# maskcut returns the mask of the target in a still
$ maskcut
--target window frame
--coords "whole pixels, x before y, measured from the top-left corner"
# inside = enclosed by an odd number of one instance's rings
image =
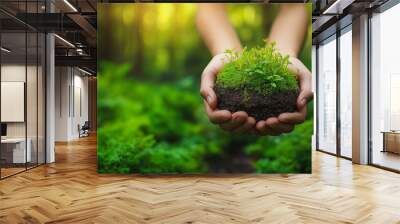
[[[340,61],[341,60],[340,55],[340,40],[341,36],[347,33],[352,31],[352,23],[350,22],[343,27],[337,30],[336,32],[322,40],[320,40],[316,45],[316,51],[315,55],[316,59],[316,67],[315,71],[316,83],[316,104],[315,102],[316,108],[316,132],[315,130],[316,136],[316,149],[317,151],[325,153],[349,160],[352,160],[352,158],[342,155],[341,150],[341,130],[340,107],[341,102],[340,97],[341,66]],[[336,84],[335,82],[336,88],[336,149],[335,153],[330,152],[326,150],[320,148],[319,137],[319,119],[320,108],[318,107],[318,103],[320,95],[319,90],[320,74],[319,76],[320,57],[318,49],[322,43],[327,43],[331,41],[336,41]],[[349,20],[345,16],[344,20]]]
[[[396,169],[382,165],[373,162],[373,146],[372,115],[373,117],[372,108],[372,96],[373,92],[372,83],[372,52],[373,42],[372,27],[372,20],[375,14],[380,14],[400,4],[400,0],[388,0],[383,4],[378,7],[368,11],[368,30],[367,34],[368,42],[368,66],[367,70],[368,88],[368,109],[367,113],[368,121],[368,154],[367,152],[368,158],[368,165],[396,173],[400,173],[400,169]]]
[[[24,125],[25,133],[23,138],[25,139],[25,167],[21,170],[5,176],[2,172],[2,168],[0,165],[0,180],[2,180],[38,167],[47,163],[47,92],[47,42],[48,44],[47,33],[37,29],[20,20],[5,10],[1,9],[1,12],[9,16],[17,22],[21,23],[23,29],[9,32],[0,29],[0,46],[2,46],[2,35],[5,33],[20,33],[25,35],[25,50],[25,69],[24,67],[25,72],[24,115]],[[35,48],[36,55],[36,59],[34,63],[36,67],[36,90],[34,94],[36,98],[36,121],[34,122],[36,126],[36,136],[32,137],[37,139],[36,152],[36,160],[33,165],[29,166],[27,160],[28,135],[27,96],[27,85],[28,81],[27,77],[28,71],[28,34],[32,34],[36,36],[36,50]],[[42,149],[43,155],[41,155],[43,162],[39,162],[39,145],[38,141],[39,135],[39,100],[38,96],[39,90],[39,84],[38,79],[39,73],[38,69],[39,65],[39,36],[43,36],[40,39],[43,49],[40,49],[43,54],[41,56],[44,63],[40,64],[43,66],[41,72],[43,85],[42,100],[43,105],[41,105],[44,113],[40,120],[42,121],[43,127],[43,142]],[[0,54],[0,83],[2,78],[1,70],[3,60],[1,52]],[[33,3],[37,3],[36,8],[37,12],[39,9],[38,7],[39,1],[37,0]],[[0,143],[0,159],[1,157],[1,149],[2,147]],[[27,6],[25,3],[25,11],[27,11]],[[47,6],[46,11],[47,13]],[[1,91],[1,84],[0,89]],[[1,111],[1,104],[0,109]]]

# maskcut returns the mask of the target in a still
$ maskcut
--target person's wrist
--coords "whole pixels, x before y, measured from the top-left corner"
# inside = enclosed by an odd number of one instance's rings
[[[269,37],[267,40],[268,43],[275,43],[275,47],[276,51],[280,53],[281,55],[286,56],[293,57],[297,57],[297,53],[299,53],[291,47],[286,44],[285,44],[273,37]]]

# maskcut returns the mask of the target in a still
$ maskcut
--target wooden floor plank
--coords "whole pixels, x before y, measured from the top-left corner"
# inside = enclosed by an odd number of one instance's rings
[[[0,223],[212,223],[400,223],[400,175],[368,166],[355,165],[348,161],[318,152],[313,152],[313,175],[242,175],[230,176],[146,177],[134,175],[101,175],[96,173],[96,140],[94,136],[65,144],[56,144],[56,163],[42,166],[0,181]]]

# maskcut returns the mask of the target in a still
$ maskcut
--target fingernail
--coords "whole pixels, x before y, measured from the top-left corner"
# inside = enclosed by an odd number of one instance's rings
[[[307,100],[306,99],[302,99],[301,102],[302,107],[303,106],[306,105]]]
[[[207,96],[207,100],[208,104],[211,104],[212,100],[212,97],[211,96]]]

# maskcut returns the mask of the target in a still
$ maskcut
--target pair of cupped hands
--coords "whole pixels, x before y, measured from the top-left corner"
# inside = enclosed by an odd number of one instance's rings
[[[238,111],[233,113],[227,110],[218,110],[217,105],[217,97],[214,91],[214,86],[216,78],[219,72],[228,61],[228,56],[225,52],[214,56],[202,73],[200,92],[204,100],[204,106],[208,117],[211,122],[220,126],[223,130],[235,133],[247,134],[268,135],[276,136],[284,133],[288,133],[292,131],[296,124],[304,123],[307,113],[307,103],[314,97],[311,88],[311,73],[306,67],[298,58],[292,57],[289,58],[290,63],[288,67],[291,72],[296,75],[299,83],[300,92],[297,101],[297,111],[289,113],[282,113],[276,117],[272,117],[265,120],[261,120],[257,121],[252,117],[243,111]]]

